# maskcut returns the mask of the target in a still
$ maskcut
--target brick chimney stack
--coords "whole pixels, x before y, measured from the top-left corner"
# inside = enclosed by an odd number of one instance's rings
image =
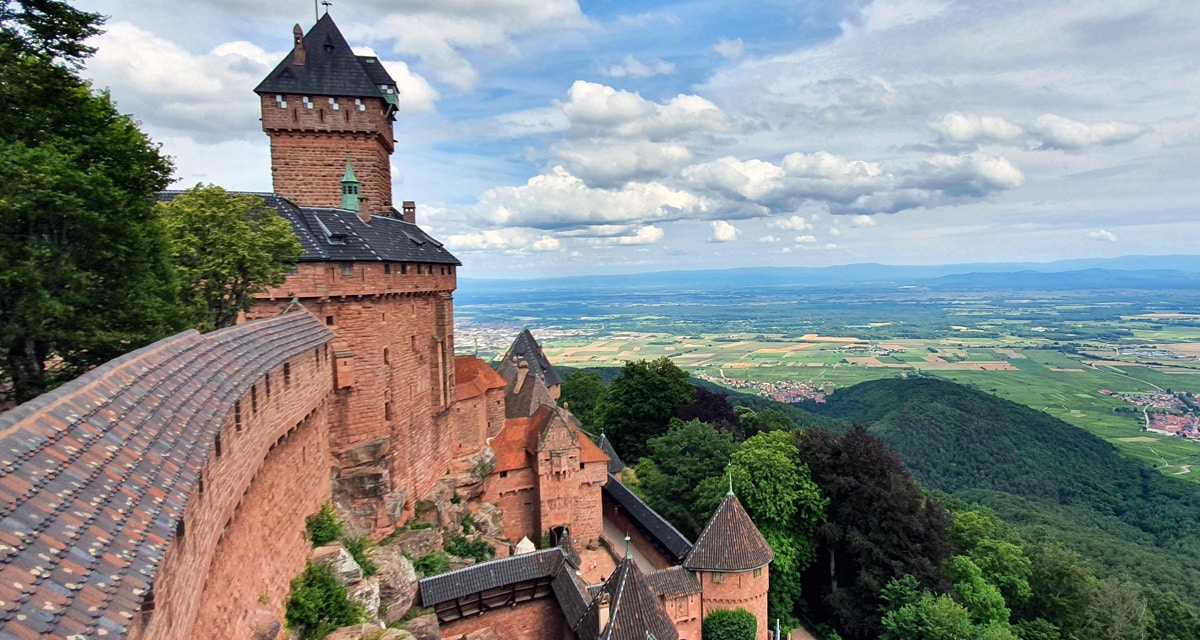
[[[299,66],[305,65],[306,59],[306,54],[303,42],[303,32],[300,24],[295,24],[293,31],[294,45],[292,61],[294,65]]]
[[[415,201],[407,200],[402,202],[402,220],[415,224],[416,224],[416,205]]]

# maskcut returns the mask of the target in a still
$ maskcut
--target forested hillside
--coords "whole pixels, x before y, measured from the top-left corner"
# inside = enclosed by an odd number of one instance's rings
[[[1128,578],[1172,589],[1194,603],[1200,601],[1200,558],[1194,552],[1194,541],[1200,538],[1200,486],[1167,477],[1135,460],[1121,456],[1115,447],[1086,431],[1028,407],[957,384],[935,379],[888,379],[864,383],[838,391],[823,405],[808,403],[803,407],[823,415],[862,424],[899,452],[906,465],[923,486],[990,507],[1006,521],[1024,526],[1041,525],[1092,561],[1101,574]]]

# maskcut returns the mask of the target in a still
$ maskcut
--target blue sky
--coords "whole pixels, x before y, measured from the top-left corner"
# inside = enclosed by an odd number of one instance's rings
[[[735,3],[706,1],[644,2],[553,0],[344,0],[329,9],[350,43],[379,54],[403,90],[394,167],[394,198],[417,200],[419,221],[463,259],[469,277],[512,277],[753,266],[816,266],[862,262],[905,264],[1050,260],[1140,254],[1200,253],[1200,10],[1190,3],[903,0]],[[270,190],[268,142],[260,130],[253,87],[288,51],[292,24],[312,25],[314,8],[308,0],[82,0],[79,5],[110,17],[87,72],[175,158],[180,186],[209,181],[231,189]]]

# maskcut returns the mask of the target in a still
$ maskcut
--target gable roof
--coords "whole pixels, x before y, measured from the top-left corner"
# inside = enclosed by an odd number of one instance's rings
[[[275,193],[254,193],[289,223],[303,249],[299,262],[357,261],[376,261],[426,263],[461,265],[460,261],[445,249],[444,245],[430,236],[414,223],[387,216],[372,216],[370,225],[363,221],[357,212],[343,209],[320,207],[302,207]],[[165,191],[158,194],[158,201],[170,201],[181,195],[184,191]]]
[[[601,434],[596,444],[600,450],[609,458],[608,471],[613,474],[618,474],[624,469],[625,465],[616,452],[610,441],[604,433]]]
[[[448,572],[425,578],[419,581],[419,594],[421,606],[432,607],[440,603],[495,588],[523,581],[554,576],[566,562],[566,555],[559,546],[547,549],[476,564]]]
[[[656,596],[651,591],[645,578],[632,559],[626,556],[618,565],[609,579],[604,585],[592,593],[592,600],[580,621],[576,632],[577,636],[589,640],[645,640],[650,637],[659,640],[678,640],[678,632]],[[602,627],[600,609],[606,599],[610,608],[607,621]]]
[[[520,362],[525,361],[528,365],[530,374],[542,377],[549,388],[561,384],[562,380],[544,354],[542,348],[528,329],[523,329],[505,354],[503,359],[497,369],[506,380],[510,377],[509,370],[515,370]]]
[[[4,637],[123,637],[153,582],[221,428],[235,404],[263,375],[289,359],[330,341],[334,334],[307,311],[296,311],[203,334],[191,329],[111,361],[54,390],[0,415],[0,586],[0,636]]]
[[[730,491],[709,520],[683,565],[687,569],[723,572],[740,572],[760,568],[770,563],[774,558],[774,553],[734,494]]]
[[[506,380],[505,401],[505,418],[520,418],[534,415],[541,407],[557,407],[557,403],[551,394],[543,377],[533,373],[532,369],[519,366],[498,368],[498,373]],[[521,374],[522,370],[525,371],[523,379]],[[522,385],[517,387],[518,382]]]
[[[459,355],[455,357],[455,395],[457,400],[463,400],[483,395],[488,391],[494,389],[502,389],[505,385],[505,381],[483,360],[474,356]]]
[[[687,557],[692,550],[692,543],[671,524],[629,489],[614,474],[608,473],[608,481],[602,486],[602,495],[616,502],[631,519],[653,537],[655,541],[673,556],[672,561],[680,561]]]
[[[701,592],[701,585],[695,574],[681,566],[674,566],[648,573],[645,577],[649,587],[657,595],[664,598],[672,598],[699,593]]]
[[[292,50],[254,90],[259,94],[298,94],[309,95],[383,98],[393,105],[397,101],[396,83],[375,56],[359,56],[355,54],[329,14],[324,14],[303,38],[305,64],[297,65]]]

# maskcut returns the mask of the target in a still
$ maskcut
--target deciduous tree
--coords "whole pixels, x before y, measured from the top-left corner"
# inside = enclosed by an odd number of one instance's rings
[[[579,419],[586,429],[591,430],[596,429],[595,409],[606,394],[606,388],[599,373],[592,371],[575,370],[569,373],[563,378],[560,394],[560,401],[569,405],[570,412]]]
[[[716,432],[709,424],[696,420],[685,422],[677,418],[672,420],[667,433],[648,442],[648,457],[642,459],[637,468],[640,488],[648,504],[666,518],[684,534],[694,539],[712,511],[694,509],[697,488],[706,478],[721,477],[737,445],[729,434]]]
[[[198,185],[190,190],[159,206],[171,239],[172,258],[179,271],[180,297],[192,311],[192,320],[197,327],[203,330],[232,326],[240,313],[248,310],[253,301],[253,295],[283,283],[287,272],[302,252],[288,222],[278,215],[259,196],[250,194],[232,194],[217,186]]]
[[[645,455],[649,439],[660,436],[667,432],[670,421],[677,413],[680,407],[692,401],[694,386],[685,372],[664,356],[652,361],[643,360],[626,362],[620,373],[610,384],[606,395],[598,404],[596,410],[599,427],[607,433],[619,455],[626,459],[637,460]]]

